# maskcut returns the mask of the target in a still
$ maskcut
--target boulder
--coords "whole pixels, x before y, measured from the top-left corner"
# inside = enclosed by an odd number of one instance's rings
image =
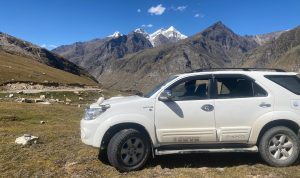
[[[40,99],[43,100],[47,99],[46,98],[46,96],[44,95],[40,95]]]
[[[79,97],[79,99],[78,97],[79,101],[83,101],[83,97]]]
[[[15,95],[13,94],[9,94],[8,97],[11,98]]]
[[[70,103],[72,100],[68,98],[64,99],[66,100],[66,102]]]
[[[28,103],[32,103],[36,102],[32,99],[23,98],[22,97],[21,102]]]
[[[50,105],[51,103],[49,101],[46,101],[42,102],[37,103],[39,104]]]
[[[23,136],[16,138],[15,143],[18,144],[27,145],[36,144],[38,141],[38,137],[34,136],[33,136],[30,134],[24,134]]]

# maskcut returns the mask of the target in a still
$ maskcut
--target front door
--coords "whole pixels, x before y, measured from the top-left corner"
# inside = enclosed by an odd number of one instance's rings
[[[214,115],[214,100],[210,98],[211,80],[210,76],[200,76],[198,77],[190,77],[180,80],[168,88],[172,94],[172,100],[164,102],[157,100],[155,107],[155,123],[158,141],[163,144],[173,143],[190,144],[195,144],[211,142],[216,142],[217,140]]]

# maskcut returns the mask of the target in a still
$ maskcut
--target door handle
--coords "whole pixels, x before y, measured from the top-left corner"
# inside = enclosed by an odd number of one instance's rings
[[[259,106],[263,108],[271,107],[271,104],[264,102],[262,102]]]
[[[202,106],[201,109],[207,112],[213,111],[214,110],[214,106],[209,104],[206,104]]]

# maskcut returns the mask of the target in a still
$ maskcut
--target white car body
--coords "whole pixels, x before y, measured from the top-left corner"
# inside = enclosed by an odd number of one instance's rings
[[[297,73],[287,72],[257,71],[223,71],[196,72],[177,75],[176,78],[163,86],[148,98],[139,96],[121,97],[114,97],[99,103],[95,103],[90,106],[92,108],[97,108],[104,105],[109,105],[109,108],[92,120],[86,120],[84,117],[81,121],[81,138],[84,143],[96,147],[100,147],[104,136],[110,128],[118,124],[128,123],[129,124],[134,123],[143,127],[147,132],[152,142],[153,150],[166,145],[216,144],[229,143],[237,143],[252,146],[256,145],[261,131],[268,123],[278,120],[288,120],[300,126],[300,96],[291,92],[266,78],[265,75],[297,75]],[[159,100],[159,97],[164,90],[181,79],[196,76],[202,76],[229,75],[242,75],[251,78],[269,94],[267,96],[259,97],[218,99],[216,98],[199,100],[183,101],[176,101],[171,104]],[[214,107],[213,111],[207,112],[201,109],[202,106],[208,104]]]

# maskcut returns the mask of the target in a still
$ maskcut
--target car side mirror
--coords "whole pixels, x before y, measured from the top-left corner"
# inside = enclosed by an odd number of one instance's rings
[[[171,90],[164,90],[160,95],[158,99],[160,99],[158,100],[165,102],[163,101],[168,101],[172,99],[172,94]]]

